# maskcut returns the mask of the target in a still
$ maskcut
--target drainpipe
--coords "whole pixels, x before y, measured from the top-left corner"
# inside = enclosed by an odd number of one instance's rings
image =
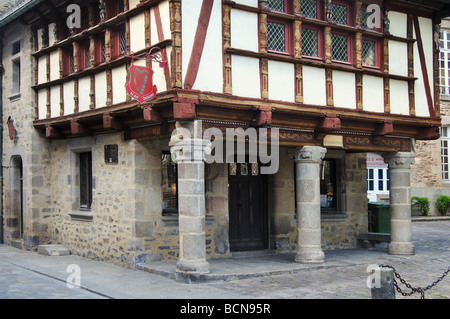
[[[1,30],[0,35],[0,197],[1,195],[0,201],[1,205],[0,206],[0,244],[4,244],[3,239],[4,234],[3,229],[4,229],[3,220],[4,222],[3,213],[4,213],[3,206],[4,208],[3,201],[4,200],[3,193],[3,76],[4,72],[3,63],[3,33]]]

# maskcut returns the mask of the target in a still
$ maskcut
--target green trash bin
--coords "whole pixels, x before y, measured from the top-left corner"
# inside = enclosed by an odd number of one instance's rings
[[[368,203],[369,223],[369,232],[384,233],[390,233],[390,203],[374,202]]]

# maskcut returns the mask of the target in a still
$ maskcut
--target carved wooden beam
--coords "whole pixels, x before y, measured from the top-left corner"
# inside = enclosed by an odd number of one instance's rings
[[[393,132],[393,121],[391,120],[386,120],[382,123],[380,123],[380,124],[375,130],[373,134],[377,136],[387,135],[388,134],[392,134]]]
[[[255,120],[255,125],[258,126],[271,125],[272,123],[272,107],[268,106],[260,106],[257,114]]]
[[[163,122],[163,118],[160,115],[158,111],[154,109],[150,106],[147,106],[143,108],[143,112],[144,120],[151,122]]]
[[[103,127],[106,129],[123,130],[124,128],[124,127],[123,123],[109,114],[104,114],[103,117]]]
[[[323,132],[329,132],[335,130],[340,130],[341,128],[341,121],[337,116],[337,115],[333,113],[329,113],[323,118],[322,118],[316,127],[316,131]]]
[[[72,119],[71,122],[71,132],[73,135],[90,134],[90,130],[84,125],[79,123],[77,119]]]
[[[45,134],[47,139],[48,138],[59,139],[63,139],[64,137],[62,133],[56,128],[53,127],[49,124],[47,124],[45,130],[46,128]]]
[[[439,138],[440,138],[439,127],[428,127],[420,130],[420,131],[416,136],[415,138],[418,140],[435,140]]]

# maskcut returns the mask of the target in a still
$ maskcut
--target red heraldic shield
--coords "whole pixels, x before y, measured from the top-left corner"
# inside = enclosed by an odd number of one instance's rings
[[[141,103],[151,100],[155,96],[157,91],[157,86],[152,84],[153,70],[150,68],[144,67],[131,65],[129,69],[129,78],[125,85],[127,93],[133,98],[137,100]]]

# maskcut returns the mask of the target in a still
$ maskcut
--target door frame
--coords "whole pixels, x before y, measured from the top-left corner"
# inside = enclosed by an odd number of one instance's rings
[[[263,244],[263,248],[252,248],[251,246],[245,247],[233,247],[233,244],[231,242],[231,232],[233,225],[230,217],[229,220],[229,232],[230,250],[231,252],[242,251],[247,251],[264,250],[269,248],[269,227],[268,204],[268,179],[267,175],[260,174],[260,168],[262,164],[258,163],[259,167],[259,174],[256,176],[248,176],[230,175],[230,164],[232,163],[227,163],[228,179],[228,205],[229,217],[233,209],[231,206],[235,201],[231,199],[232,195],[230,191],[232,182],[235,182],[239,179],[247,180],[253,178],[258,178],[260,183],[260,197],[262,200],[258,214],[258,215],[261,220],[261,233]],[[235,163],[239,169],[241,163]],[[245,246],[245,242],[242,242],[242,246]],[[252,164],[247,162],[246,162],[248,164]]]

